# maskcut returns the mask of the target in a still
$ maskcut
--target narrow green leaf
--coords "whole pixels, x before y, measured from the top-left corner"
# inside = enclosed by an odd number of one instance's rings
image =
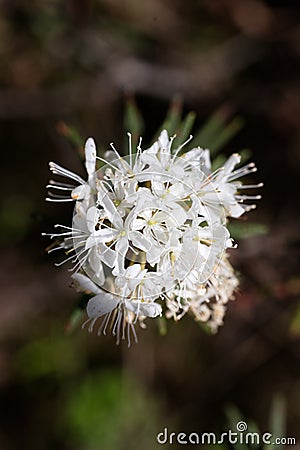
[[[159,317],[158,320],[158,324],[159,332],[160,336],[165,336],[167,333],[167,323],[165,318],[163,317]]]
[[[176,95],[172,101],[170,107],[168,111],[165,119],[162,125],[159,130],[158,134],[164,129],[166,129],[169,135],[172,136],[175,132],[179,125],[181,120],[182,110],[182,101],[180,97]]]
[[[84,150],[83,152],[84,144],[84,140],[81,136],[77,129],[73,126],[68,125],[64,122],[59,122],[56,127],[57,130],[59,134],[66,138],[71,145],[76,148],[77,151],[81,160],[84,160]]]
[[[236,239],[241,239],[256,236],[263,235],[268,233],[268,227],[264,224],[255,223],[241,222],[235,221],[237,222],[232,222],[227,224],[227,226],[229,230],[232,237]]]
[[[138,142],[139,138],[142,134],[144,130],[144,121],[133,96],[127,96],[125,107],[124,120],[124,128],[126,132],[130,132],[132,135],[132,142],[135,146]],[[127,148],[128,142],[126,139],[125,149]]]
[[[212,155],[217,154],[219,150],[225,146],[241,129],[244,125],[244,121],[241,117],[236,117],[213,139],[209,147]]]
[[[235,428],[236,424],[244,419],[241,413],[238,408],[234,405],[232,404],[228,404],[225,410],[225,413],[228,420],[230,427]]]
[[[211,329],[209,325],[206,323],[200,321],[196,321],[196,324],[200,327],[202,331],[208,335],[212,335],[213,334]]]
[[[212,164],[212,171],[214,171],[224,165],[225,161],[226,161],[227,157],[222,154],[219,154],[213,159]]]
[[[226,408],[225,412],[228,419],[229,425],[230,430],[233,432],[237,432],[237,424],[240,422],[245,422],[245,421],[242,415],[236,406],[232,405],[230,405]],[[233,445],[234,449],[238,450],[242,450],[247,449],[246,445],[239,443],[237,443]]]
[[[270,432],[273,436],[273,439],[278,438],[284,437],[286,430],[286,404],[285,400],[283,396],[279,394],[276,394],[273,399],[271,412],[270,419]],[[276,448],[276,450],[284,449],[284,446],[279,444],[273,444],[267,448]]]
[[[185,142],[188,138],[191,133],[192,128],[196,117],[196,114],[193,112],[189,112],[179,126],[177,133],[176,142],[176,146],[177,148]]]
[[[258,447],[254,441],[252,445],[250,440],[249,446],[242,442],[246,442],[246,437],[247,433],[255,433],[260,434],[257,424],[251,420],[247,419],[247,421],[236,406],[231,404],[232,405],[228,405],[225,411],[229,424],[230,429],[233,433],[237,433],[240,435],[237,443],[233,444],[234,450],[243,450],[251,448],[256,448]],[[241,429],[241,422],[246,428]],[[240,430],[244,429],[244,431]]]
[[[195,136],[194,140],[197,145],[204,147],[209,148],[212,156],[216,155],[221,148],[225,146],[228,141],[233,138],[244,125],[244,121],[240,117],[236,117],[227,125],[226,125],[230,112],[228,112],[228,108],[224,107],[214,113],[207,121]]]
[[[221,113],[218,111],[212,115],[204,124],[201,128],[196,134],[194,138],[195,143],[200,146],[204,148],[210,148],[211,144],[215,138],[225,127],[225,119]]]
[[[84,310],[80,308],[76,308],[72,313],[68,321],[65,326],[65,333],[67,334],[71,334],[78,326],[82,319],[84,315]]]
[[[244,164],[250,159],[252,155],[252,151],[251,150],[246,148],[247,149],[242,149],[242,150],[238,152],[240,154],[241,158],[240,166]]]

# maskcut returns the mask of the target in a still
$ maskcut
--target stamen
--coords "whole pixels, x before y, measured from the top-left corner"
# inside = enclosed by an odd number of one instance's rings
[[[60,227],[66,229],[68,229],[72,231],[79,231],[77,232],[83,233],[83,231],[81,229],[70,227],[64,225],[58,224],[56,224],[55,223],[54,228],[58,228]]]
[[[50,189],[55,189],[65,191],[72,191],[75,187],[76,186],[70,187],[60,186],[59,184],[55,185],[56,184],[50,184],[46,185],[46,188],[48,189],[52,188]]]
[[[106,181],[103,178],[102,180],[98,180],[99,184],[101,184],[105,185],[110,192],[113,192],[113,188],[110,183]]]
[[[78,175],[53,162],[50,162],[49,165],[51,171],[55,174],[59,175],[72,179],[76,181],[80,184],[85,184],[85,181]]]
[[[193,137],[191,134],[188,139],[182,144],[178,147],[174,155],[173,154],[172,162],[174,161],[177,155],[185,145],[193,139]],[[170,139],[172,143],[176,135],[174,136],[172,136],[174,137]]]
[[[62,244],[61,246],[55,247],[48,250],[47,251],[48,254],[52,253],[52,252],[57,250],[61,250],[65,248]]]
[[[122,171],[118,168],[106,160],[98,156],[95,158],[103,162],[107,165],[108,165],[114,169],[115,170],[121,173],[122,175]]]
[[[247,205],[242,205],[246,212],[250,211],[254,209],[256,209],[257,206],[254,204],[253,205],[249,205],[245,206]]]
[[[135,343],[138,343],[138,339],[135,329],[134,325],[131,322],[128,324],[131,330],[134,337]],[[129,338],[128,347],[130,347],[130,340]]]
[[[263,197],[260,195],[253,196],[247,195],[235,195],[235,198],[242,201],[245,200],[259,200]]]
[[[142,152],[141,143],[142,145],[142,137],[140,137],[139,140],[139,142],[137,146],[137,150],[136,159],[135,161],[137,161],[137,160],[140,156]]]
[[[117,150],[116,149],[114,145],[114,143],[110,143],[110,146],[116,155],[118,159],[121,159],[121,157]]]
[[[130,167],[132,170],[132,137],[131,133],[128,132],[127,134],[129,141],[129,161]]]
[[[205,186],[215,180],[219,174],[225,170],[223,166],[217,169],[211,174],[207,176],[203,184],[203,186]]]
[[[256,184],[252,185],[244,185],[241,183],[238,187],[239,191],[241,189],[253,189],[260,188],[264,186],[264,183],[259,183],[255,185]]]
[[[256,172],[257,170],[254,163],[249,163],[249,164],[233,172],[228,176],[227,181],[232,181],[236,179],[236,178],[240,178],[248,174]]]
[[[84,329],[86,325],[86,324],[90,322],[91,318],[88,318],[81,326],[82,329]]]
[[[70,230],[69,232],[61,233],[54,233],[56,234],[50,233],[41,233],[42,236],[50,236],[50,239],[53,239],[54,237],[67,236],[72,236],[73,234]]]
[[[72,185],[68,183],[61,182],[54,180],[50,179],[49,181],[49,185],[51,185],[51,187],[58,186],[68,188],[71,190],[75,188],[77,186]]]
[[[127,335],[128,349],[131,345],[130,332],[130,324],[131,323],[127,322]]]
[[[120,305],[117,311],[117,315],[113,326],[112,333],[115,337],[116,333],[116,332],[118,324],[119,321],[121,316],[122,316],[122,312],[120,308]]]
[[[96,318],[94,318],[92,319],[88,329],[89,332],[91,333],[93,330],[94,325],[98,318],[97,316]]]
[[[126,322],[125,317],[122,323],[122,340],[125,340],[125,334]]]
[[[45,200],[49,202],[58,202],[56,203],[63,202],[72,202],[75,200],[71,198],[70,199],[68,198],[64,198],[58,199],[60,198],[55,198],[47,197]]]
[[[72,256],[58,263],[54,263],[55,266],[58,267],[62,266],[62,265],[71,260],[74,259],[74,255],[72,255]]]
[[[107,328],[108,325],[112,314],[113,314],[114,311],[111,311],[107,316],[107,317],[103,330],[103,335],[106,336]]]
[[[105,315],[99,328],[97,333],[99,337],[100,336],[102,332],[104,336],[105,334],[106,336],[106,329],[110,318],[112,313],[112,311],[109,312],[109,313]]]
[[[59,267],[69,261],[73,259],[74,261],[72,262],[75,262],[77,258],[78,259],[79,259],[81,255],[85,252],[87,251],[84,248],[81,252],[77,253],[76,252],[76,257],[75,261],[74,258],[75,256],[73,255],[70,257],[58,263],[55,263],[55,266],[58,267]],[[82,264],[80,263],[80,259],[79,262],[81,266]],[[77,265],[76,263],[76,265],[75,268]],[[74,270],[73,268],[72,270]]]

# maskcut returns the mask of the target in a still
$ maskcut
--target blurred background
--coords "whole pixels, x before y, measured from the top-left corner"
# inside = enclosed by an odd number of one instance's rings
[[[0,340],[0,450],[111,450],[160,448],[155,436],[165,428],[177,432],[208,431],[222,433],[242,419],[254,428],[300,439],[300,313],[299,236],[300,100],[300,4],[291,0],[124,0],[44,0],[0,0],[0,110],[1,177],[0,218],[1,261]],[[238,271],[242,283],[235,302],[230,303],[224,325],[216,336],[207,334],[189,316],[176,324],[168,321],[166,335],[161,337],[155,324],[148,320],[148,329],[139,331],[139,345],[116,347],[112,337],[98,337],[70,326],[70,317],[79,297],[71,287],[67,269],[54,267],[55,257],[44,252],[50,241],[40,236],[57,222],[68,224],[72,216],[72,206],[45,204],[48,164],[51,159],[83,175],[78,152],[83,139],[93,135],[101,151],[112,141],[122,153],[130,104],[141,129],[144,120],[144,142],[148,143],[166,116],[173,99],[172,111],[196,112],[194,133],[212,117],[230,125],[219,143],[219,133],[213,132],[210,141],[219,145],[224,155],[250,148],[259,171],[251,181],[264,181],[263,196],[258,208],[240,223],[251,231],[251,222],[261,224],[266,233],[240,240],[239,248],[232,251],[231,261]]]

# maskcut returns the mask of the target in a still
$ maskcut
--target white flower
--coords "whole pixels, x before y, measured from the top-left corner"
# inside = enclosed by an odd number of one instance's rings
[[[76,201],[74,211],[72,227],[57,225],[61,232],[49,233],[52,239],[60,239],[60,243],[49,251],[63,249],[68,256],[61,264],[71,260],[74,264],[73,283],[78,290],[91,296],[87,304],[89,330],[92,331],[97,320],[102,320],[98,332],[105,334],[109,327],[119,341],[126,338],[130,345],[131,335],[137,340],[134,324],[138,321],[142,326],[144,318],[155,318],[163,314],[162,302],[165,316],[178,320],[189,312],[197,321],[204,322],[214,331],[222,324],[226,303],[232,298],[238,283],[225,251],[234,245],[227,227],[228,217],[239,217],[254,206],[243,202],[261,197],[242,194],[243,189],[257,188],[261,185],[244,185],[237,179],[257,170],[252,163],[235,170],[235,166],[240,163],[240,155],[232,155],[222,167],[212,173],[209,150],[198,147],[179,155],[191,138],[179,147],[174,149],[175,136],[170,138],[164,129],[151,147],[143,151],[140,140],[136,154],[133,153],[131,137],[129,133],[129,155],[122,158],[111,143],[112,150],[105,154],[106,160],[97,156],[95,144],[91,138],[87,140],[85,147],[85,166],[88,176],[86,180],[54,163],[50,163],[50,168],[53,173],[76,181],[76,185],[51,181],[48,188],[69,193],[68,197],[51,195],[50,201]],[[96,171],[96,159],[105,162],[105,167]]]
[[[98,330],[98,334],[106,334],[107,327],[111,326],[114,334],[117,339],[117,344],[123,339],[127,339],[130,347],[131,337],[131,332],[136,342],[137,338],[134,326],[137,320],[143,321],[147,317],[154,318],[161,315],[162,309],[160,305],[152,301],[142,301],[135,298],[127,298],[123,296],[118,296],[104,291],[98,287],[87,277],[81,274],[73,274],[72,277],[76,284],[78,289],[85,293],[90,292],[97,295],[90,298],[87,305],[87,311],[88,319],[83,325],[89,324],[89,332],[93,331],[94,326],[97,320],[102,318],[102,322]],[[138,267],[131,267],[133,268],[124,275],[128,283],[133,282],[128,291],[133,291],[142,277],[141,272]]]
[[[228,261],[226,254],[223,254],[216,269],[207,282],[203,283],[199,281],[197,273],[192,271],[189,276],[179,283],[177,288],[173,290],[172,295],[169,295],[168,300],[166,304],[168,308],[167,317],[173,317],[176,321],[189,312],[194,316],[196,321],[206,322],[212,331],[216,332],[219,326],[223,325],[223,319],[226,309],[226,304],[229,300],[233,299],[233,295],[238,286],[238,280],[235,275],[232,267]]]
[[[53,174],[67,178],[74,181],[79,184],[77,187],[71,184],[58,182],[51,179],[47,187],[52,190],[53,189],[63,192],[69,192],[69,196],[65,197],[65,196],[55,194],[50,191],[50,195],[46,200],[54,202],[75,201],[73,200],[84,201],[89,204],[92,197],[92,192],[95,183],[94,176],[95,178],[96,160],[96,148],[94,139],[90,138],[86,141],[85,148],[85,166],[88,176],[88,180],[86,181],[76,174],[53,162],[48,163]]]
[[[141,161],[147,166],[143,171],[143,176],[139,176],[142,181],[151,180],[162,182],[167,182],[171,179],[183,180],[185,176],[185,169],[186,163],[183,158],[177,158],[177,154],[179,151],[185,144],[178,148],[174,155],[172,154],[171,149],[174,137],[170,139],[166,130],[163,130],[158,139],[150,148],[141,153]]]
[[[179,273],[182,271],[182,275],[177,278],[182,279],[192,271],[198,274],[198,280],[200,284],[206,281],[214,271],[216,265],[219,261],[224,251],[231,243],[228,230],[224,226],[218,225],[216,226],[200,226],[196,228],[191,227],[187,229],[183,236],[183,248],[175,270]]]
[[[117,209],[119,214],[123,217],[127,214],[128,210],[133,207],[136,203],[138,194],[136,190],[137,184],[131,181],[127,182],[117,171],[113,179],[113,185],[107,194],[111,199]],[[98,185],[99,187],[102,181],[98,181]]]
[[[133,295],[138,286],[144,277],[147,271],[146,269],[142,269],[140,264],[134,264],[126,269],[123,274],[117,275],[115,281],[115,285],[118,290],[122,296],[126,296]],[[137,292],[135,297],[139,298],[139,292]]]
[[[238,218],[245,212],[256,207],[253,205],[246,205],[242,203],[246,200],[257,200],[261,198],[261,195],[251,196],[238,194],[238,189],[243,189],[242,184],[232,183],[235,179],[253,172],[257,170],[253,163],[251,163],[241,169],[233,170],[236,164],[240,164],[240,156],[234,153],[221,168],[217,170],[208,177],[200,180],[195,177],[193,179],[195,191],[200,203],[208,209],[210,217],[215,221],[222,220],[227,216]],[[259,184],[250,187],[256,188],[263,185]]]
[[[61,238],[62,240],[60,244],[56,247],[52,248],[49,252],[60,249],[65,249],[67,255],[68,255],[66,259],[55,265],[59,266],[69,261],[73,262],[74,264],[73,270],[83,269],[88,270],[92,273],[92,275],[99,285],[103,285],[105,281],[104,271],[103,271],[101,247],[93,246],[89,244],[93,237],[95,230],[95,226],[98,221],[99,212],[95,207],[91,207],[86,212],[80,203],[76,207],[72,227],[67,227],[58,224],[54,227],[63,229],[58,233],[43,233],[43,235],[49,235],[51,239],[56,238]]]
[[[143,252],[149,251],[151,244],[145,236],[138,231],[132,229],[131,224],[137,213],[133,208],[124,220],[108,194],[108,192],[103,185],[98,186],[98,204],[101,205],[102,221],[98,222],[93,234],[89,239],[87,243],[87,247],[97,246],[100,243],[110,243],[110,247],[114,244],[115,263],[115,267],[113,274],[123,273],[125,260],[128,250],[133,246]],[[105,218],[110,222],[109,226],[104,223]],[[106,256],[104,253],[103,258],[106,263]]]
[[[169,247],[169,243],[178,233],[182,234],[180,231],[180,227],[183,223],[186,216],[184,210],[179,207],[178,209],[174,209],[171,211],[165,210],[145,209],[138,213],[136,218],[132,222],[132,226],[134,230],[142,230],[144,235],[149,243],[149,248],[147,249],[146,260],[151,266],[158,263],[161,257]],[[179,242],[177,238],[177,243],[179,246]]]

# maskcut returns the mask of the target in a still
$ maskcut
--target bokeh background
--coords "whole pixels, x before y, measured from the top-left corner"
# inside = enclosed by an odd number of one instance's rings
[[[0,0],[0,141],[1,155],[0,238],[1,242],[0,293],[0,450],[92,450],[151,449],[160,448],[155,436],[165,428],[177,432],[225,431],[241,419],[262,431],[274,430],[280,435],[300,438],[300,300],[299,250],[300,84],[300,2],[288,0],[65,0]],[[241,287],[235,302],[230,303],[225,323],[217,335],[208,335],[189,316],[176,324],[169,322],[167,335],[161,337],[155,324],[148,320],[148,328],[139,332],[140,342],[129,349],[125,346],[116,347],[113,338],[87,334],[78,327],[71,330],[70,318],[79,296],[71,287],[68,270],[52,266],[56,259],[45,254],[47,239],[40,237],[56,223],[68,223],[72,215],[71,206],[44,204],[50,159],[82,174],[78,150],[82,139],[93,135],[101,151],[112,141],[123,152],[125,104],[136,102],[144,121],[144,141],[148,142],[162,122],[175,95],[175,110],[182,100],[183,112],[195,111],[195,131],[214,115],[233,125],[222,151],[227,155],[248,147],[259,169],[253,180],[264,181],[263,198],[257,210],[241,221],[246,228],[253,222],[262,224],[267,233],[242,239],[237,250],[232,251],[232,262],[239,272]],[[181,448],[175,444],[164,448]]]

